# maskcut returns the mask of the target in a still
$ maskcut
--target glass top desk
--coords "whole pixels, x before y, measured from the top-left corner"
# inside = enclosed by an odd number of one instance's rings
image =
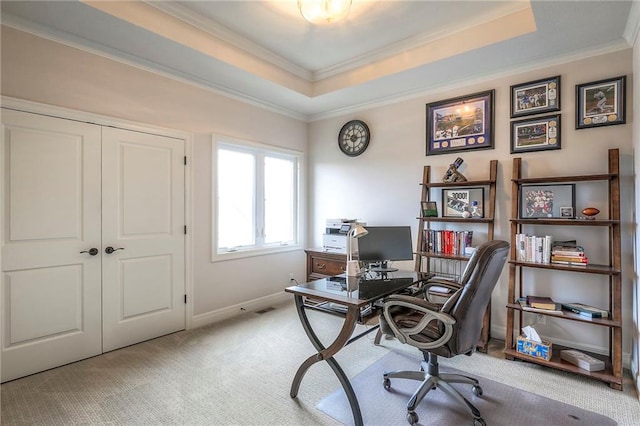
[[[290,395],[293,399],[297,396],[302,379],[309,368],[314,364],[320,361],[326,361],[337,376],[347,396],[353,413],[355,425],[359,426],[363,425],[362,414],[355,394],[348,378],[333,356],[345,346],[377,329],[377,325],[355,336],[353,333],[358,322],[363,322],[374,314],[362,315],[362,309],[371,305],[389,295],[404,291],[414,284],[427,278],[426,274],[409,271],[394,271],[370,277],[366,274],[360,277],[351,277],[340,275],[293,286],[287,287],[285,291],[293,294],[295,298],[296,309],[305,332],[318,352],[306,359],[300,366],[293,379]],[[333,313],[339,313],[334,309],[327,308],[328,304],[334,304],[345,308],[343,312],[338,314],[344,317],[344,322],[340,331],[335,340],[329,346],[325,348],[312,328],[306,313],[306,309],[318,310]],[[311,299],[311,303],[305,303],[305,298]]]

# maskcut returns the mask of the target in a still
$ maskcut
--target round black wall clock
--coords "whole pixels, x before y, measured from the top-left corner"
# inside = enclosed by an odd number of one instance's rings
[[[352,120],[343,125],[339,133],[338,140],[339,147],[343,153],[349,156],[357,156],[363,153],[368,146],[370,139],[370,131],[366,123],[360,120]]]

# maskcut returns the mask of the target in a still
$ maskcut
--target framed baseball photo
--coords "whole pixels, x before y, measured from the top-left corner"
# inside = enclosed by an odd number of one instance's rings
[[[561,76],[552,77],[511,86],[511,118],[556,111],[560,111],[560,88]]]
[[[426,105],[426,127],[427,131],[426,144],[426,156],[470,150],[494,148],[494,89],[484,92],[430,103]]]
[[[553,115],[534,118],[530,118],[511,122],[511,153],[514,154],[524,152],[561,149],[560,114]]]
[[[625,94],[626,86],[626,76],[621,76],[615,78],[576,85],[576,129],[581,129],[621,124],[625,124],[626,104],[626,98]]]

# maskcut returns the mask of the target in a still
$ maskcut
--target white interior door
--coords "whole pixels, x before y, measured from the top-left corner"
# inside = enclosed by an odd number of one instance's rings
[[[100,126],[2,109],[2,198],[1,219],[2,227],[2,307],[2,381],[6,381],[101,353],[101,255],[85,253],[92,248],[100,249],[101,221]]]
[[[102,137],[102,172],[103,203],[102,210],[103,238],[102,250],[103,266],[103,348],[105,352],[185,328],[184,237],[184,140],[104,127]],[[108,253],[108,246],[117,251]]]

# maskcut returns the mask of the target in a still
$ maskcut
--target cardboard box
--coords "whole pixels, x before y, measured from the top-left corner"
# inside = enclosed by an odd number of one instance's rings
[[[535,358],[543,359],[549,361],[552,355],[552,343],[544,341],[540,343],[532,341],[522,336],[518,336],[516,348],[517,352],[525,354]]]

